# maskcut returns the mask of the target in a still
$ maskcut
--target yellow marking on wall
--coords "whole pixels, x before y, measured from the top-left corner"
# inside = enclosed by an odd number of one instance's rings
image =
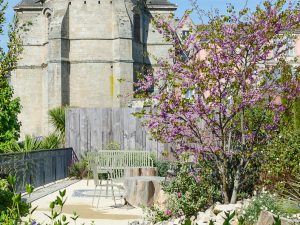
[[[110,77],[110,93],[112,100],[114,98],[115,86],[114,81],[114,77],[113,73]]]

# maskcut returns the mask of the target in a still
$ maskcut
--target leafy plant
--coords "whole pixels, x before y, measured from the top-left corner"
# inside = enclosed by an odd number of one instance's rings
[[[159,206],[155,204],[154,205],[148,208],[144,208],[144,213],[146,217],[146,220],[153,223],[154,224],[159,223],[157,222],[165,221],[171,218],[172,216],[172,212],[169,210],[163,210],[162,207]]]
[[[8,188],[9,185],[6,179],[0,179],[0,190],[6,191],[10,190]]]
[[[19,98],[14,98],[14,93],[13,89],[10,84],[10,79],[12,71],[17,68],[17,63],[20,57],[20,53],[23,51],[17,28],[11,24],[8,34],[9,40],[7,44],[8,51],[6,53],[3,48],[0,48],[0,109],[0,152],[4,152],[10,144],[19,138],[20,126],[21,125],[18,119],[18,115],[21,109],[20,100]],[[0,36],[4,35],[4,30],[2,28],[6,21],[5,12],[7,8],[7,4],[2,0],[0,0]]]
[[[274,217],[274,221],[273,225],[281,225],[281,220],[279,216],[274,216],[273,219]]]
[[[14,192],[16,191],[10,192],[5,192],[5,193],[0,190],[0,224],[3,225],[16,225],[20,224],[29,225],[40,225],[42,224],[32,219],[32,215],[37,208],[37,207],[30,210],[31,205],[24,203],[21,199],[21,194]],[[51,202],[49,207],[51,211],[50,215],[44,214],[50,219],[50,223],[45,223],[45,225],[67,225],[71,223],[68,221],[66,216],[62,213],[66,200],[66,190],[62,190],[64,191],[59,191],[59,194],[54,201]],[[15,190],[16,178],[11,176],[7,177],[7,182],[11,185],[13,190]],[[30,195],[34,191],[34,187],[30,185],[26,185],[26,192]],[[71,217],[70,217],[72,221],[76,224],[76,222],[79,217],[75,211]],[[7,198],[1,198],[4,194]],[[23,219],[24,216],[27,216],[27,219]],[[94,225],[93,221],[90,225]],[[5,204],[5,207],[1,207]]]
[[[88,175],[88,169],[89,171],[88,165],[88,161],[84,158],[79,161],[72,164],[69,169],[69,176],[74,177],[76,177],[78,179],[82,179],[87,177]]]
[[[152,154],[151,157],[153,161],[153,166],[157,168],[158,172],[158,176],[165,177],[167,177],[167,173],[169,169],[173,166],[174,166],[175,163],[170,161],[157,158],[156,156]]]
[[[189,218],[196,215],[199,211],[207,209],[210,206],[215,202],[221,200],[221,193],[217,186],[217,182],[214,177],[213,170],[208,164],[194,165],[190,163],[186,162],[181,163],[176,178],[170,181],[163,184],[163,189],[167,195],[167,200],[165,206],[155,206],[150,209],[146,213],[151,220],[155,222],[167,220],[170,218],[178,218],[182,216]],[[193,176],[192,171],[194,170],[201,170],[201,176],[197,177]]]
[[[28,135],[26,135],[24,141],[19,143],[16,143],[12,146],[16,149],[13,149],[18,152],[28,152],[36,150],[41,149],[41,147],[42,141],[39,139],[35,137]]]
[[[291,200],[291,199],[284,197],[283,198],[279,198],[277,201],[278,210],[284,214],[290,215],[294,215],[300,213],[300,207],[299,202]]]
[[[33,137],[35,136],[25,135],[24,141],[20,142],[16,142],[16,141],[10,144],[10,145],[6,151],[9,152],[29,152],[37,150],[41,150],[56,149],[60,147],[61,145],[61,139],[55,134],[53,133],[48,136],[44,138],[45,139]]]
[[[0,189],[0,223],[4,225],[8,225],[20,223],[22,215],[23,216],[24,216],[28,215],[31,205],[26,203],[21,200],[21,194],[15,193],[14,189],[16,182],[16,178],[11,176],[10,175],[7,179],[8,184],[12,187],[13,191],[3,190]],[[31,190],[29,185],[27,190]]]
[[[281,194],[285,197],[293,201],[298,205],[300,206],[300,179],[299,177],[295,177],[286,182],[286,183],[283,190]]]
[[[56,134],[58,135],[60,139],[62,144],[64,144],[65,140],[65,113],[66,107],[59,107],[51,109],[50,109],[48,113],[49,116],[49,120],[51,124],[52,124],[55,129]]]
[[[105,144],[104,150],[120,150],[121,148],[120,144],[116,142],[112,142],[108,143],[106,146]]]
[[[236,213],[235,212],[235,211],[231,213],[229,212],[225,212],[226,217],[224,222],[223,225],[231,225],[230,221],[234,218]]]
[[[250,204],[247,208],[243,209],[242,216],[245,222],[245,224],[255,224],[262,210],[265,210],[270,212],[276,215],[287,217],[285,216],[290,216],[289,213],[283,211],[281,207],[279,205],[279,200],[278,196],[265,192],[263,192],[253,197]]]
[[[42,140],[40,148],[43,149],[56,149],[60,147],[62,147],[61,144],[61,140],[59,136],[57,134],[53,133],[47,136]]]
[[[294,129],[292,125],[287,127],[283,128],[281,132],[265,147],[265,161],[263,164],[263,168],[264,175],[263,177],[264,185],[269,186],[271,189],[275,186],[280,189],[285,182],[289,181],[293,177],[297,177],[300,173],[300,166],[299,162],[300,154],[300,129]]]

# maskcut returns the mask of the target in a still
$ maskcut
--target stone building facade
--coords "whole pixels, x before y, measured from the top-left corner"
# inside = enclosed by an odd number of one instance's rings
[[[21,34],[24,50],[12,79],[15,95],[20,97],[23,109],[20,118],[22,123],[21,136],[28,134],[39,136],[47,135],[50,131],[47,114],[49,109],[59,106],[68,105],[78,107],[120,107],[129,105],[129,98],[119,98],[118,96],[132,93],[135,74],[145,65],[155,66],[155,61],[148,55],[153,55],[157,57],[167,57],[170,45],[164,41],[162,35],[155,31],[150,22],[150,18],[158,14],[167,15],[175,11],[177,6],[165,0],[119,0],[23,0],[14,8],[19,19],[19,27],[24,27]]]

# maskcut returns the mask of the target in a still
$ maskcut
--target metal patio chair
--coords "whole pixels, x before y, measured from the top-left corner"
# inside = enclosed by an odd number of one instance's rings
[[[92,164],[91,165],[93,173],[93,176],[95,187],[92,203],[92,206],[94,206],[94,201],[96,196],[97,188],[98,187],[100,187],[100,192],[98,198],[97,204],[97,208],[98,208],[101,196],[102,197],[104,197],[102,194],[102,187],[106,187],[106,193],[105,197],[107,197],[108,197],[108,191],[109,187],[111,187],[113,202],[114,200],[114,204],[116,207],[116,201],[114,187],[118,187],[114,184],[113,180],[116,176],[112,168],[113,168],[113,161],[108,159],[105,159]],[[104,181],[103,176],[107,175],[106,181],[106,185],[103,181]],[[100,174],[100,179],[99,177]]]
[[[92,202],[92,206],[94,206],[94,202],[96,195],[97,190],[98,186],[100,189],[99,196],[98,194],[97,208],[98,208],[100,200],[101,197],[107,197],[108,195],[108,188],[111,187],[113,202],[114,200],[114,205],[116,205],[116,201],[114,191],[114,186],[113,181],[110,177],[108,170],[105,170],[95,165],[93,167],[93,175],[95,186],[95,188]],[[103,179],[98,177],[100,176],[98,175],[107,175],[106,184],[104,184]],[[104,196],[102,194],[102,190],[105,185],[106,189],[106,195]]]

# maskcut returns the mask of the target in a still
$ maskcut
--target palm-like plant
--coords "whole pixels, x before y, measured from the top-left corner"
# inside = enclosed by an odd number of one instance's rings
[[[56,149],[60,147],[61,147],[61,142],[60,138],[57,134],[53,133],[48,136],[44,138],[41,144],[41,149]]]
[[[55,131],[59,137],[61,141],[62,145],[64,143],[65,135],[65,111],[66,107],[56,107],[58,108],[54,108],[50,110],[49,109],[48,115],[49,113],[49,120],[52,125],[55,129]]]
[[[20,152],[28,152],[36,150],[41,149],[41,147],[42,141],[37,138],[34,137],[29,135],[26,135],[24,141],[20,143],[15,142],[14,144],[13,142],[11,149],[12,147],[13,151]]]

